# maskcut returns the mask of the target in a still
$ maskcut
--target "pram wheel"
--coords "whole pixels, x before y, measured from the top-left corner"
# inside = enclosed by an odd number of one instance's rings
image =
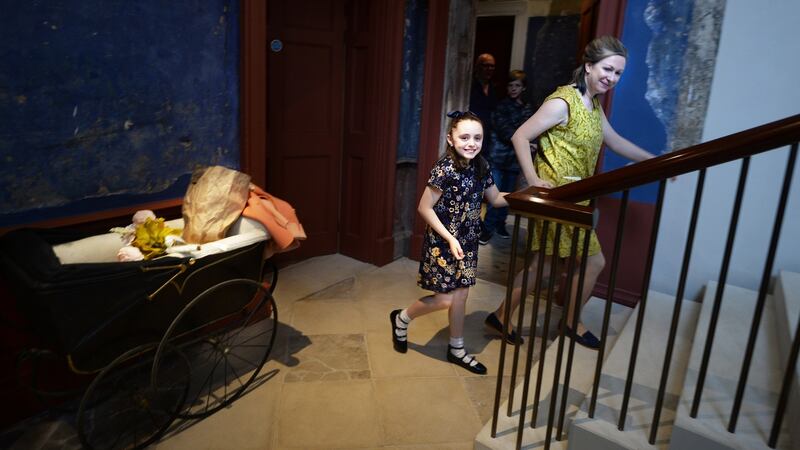
[[[186,405],[179,417],[192,419],[205,417],[228,405],[242,395],[256,378],[267,360],[273,345],[277,329],[277,312],[274,301],[265,284],[248,279],[231,279],[213,286],[195,297],[176,317],[165,334],[157,350],[152,370],[152,386],[160,386],[164,372],[163,361],[178,347],[187,357],[191,366],[191,380]]]
[[[173,422],[185,401],[188,390],[190,370],[188,360],[178,349],[171,349],[169,359],[162,360],[162,369],[170,376],[163,376],[157,390],[150,385],[150,375],[156,343],[133,348],[118,357],[93,380],[83,397],[79,407],[77,424],[79,437],[83,446],[88,449],[141,449],[158,440]]]

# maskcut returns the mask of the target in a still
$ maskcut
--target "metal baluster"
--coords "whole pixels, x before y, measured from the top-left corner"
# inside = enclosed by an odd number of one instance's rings
[[[517,338],[521,340],[522,330],[524,320],[525,300],[527,296],[522,293],[527,291],[529,272],[527,269],[531,265],[533,252],[531,250],[531,245],[533,241],[533,232],[535,224],[534,219],[528,218],[528,233],[527,246],[524,259],[524,263],[523,276],[521,284],[517,329]],[[515,389],[516,379],[520,349],[519,341],[517,341],[514,350],[513,362],[509,392],[509,398],[513,399]],[[507,416],[511,417],[513,409],[513,402],[508,401]],[[508,285],[513,289],[513,279]],[[510,316],[509,311],[506,309],[506,316]],[[538,311],[532,311],[535,317]]]
[[[573,230],[573,234],[571,242],[569,262],[567,273],[566,291],[563,296],[563,307],[562,318],[560,322],[557,352],[557,357],[554,370],[553,385],[551,391],[551,400],[549,409],[545,443],[545,450],[549,450],[550,443],[554,424],[555,412],[555,407],[557,402],[560,377],[560,371],[564,346],[566,322],[569,315],[571,299],[571,282],[574,271],[578,242],[579,230],[576,226]],[[579,296],[575,300],[580,301]],[[562,409],[561,413],[563,416],[564,412]]]
[[[674,345],[677,332],[688,270],[690,263],[698,215],[701,203],[705,177],[706,169],[700,169],[699,174],[686,244],[675,302],[670,330],[657,397],[654,410],[654,414],[649,437],[649,444],[654,445],[658,429],[669,372]]]
[[[541,290],[541,282],[545,257],[546,237],[550,222],[544,220],[540,237],[539,253],[534,291],[534,302],[532,308],[530,327],[531,332],[530,339],[534,338],[535,334],[537,315]],[[528,347],[522,397],[521,401],[519,423],[517,433],[516,448],[520,450],[521,446],[528,392],[530,385],[530,378],[534,347],[533,342],[530,342]],[[523,289],[521,296],[526,293]],[[521,301],[526,297],[524,296]]]
[[[511,250],[511,258],[509,264],[508,280],[505,302],[505,316],[509,316],[511,301],[511,294],[513,287],[513,282],[515,269],[517,242],[518,244],[518,236],[520,225],[520,215],[516,214],[514,224],[514,232],[512,237]],[[496,388],[495,399],[493,411],[491,434],[492,439],[496,437],[500,400],[502,388],[506,348],[505,333],[501,343],[499,366],[499,373]],[[513,397],[509,396],[509,405],[511,402]]]
[[[739,412],[748,376],[759,325],[766,299],[766,295],[770,280],[776,251],[789,192],[799,143],[794,143],[790,151],[780,198],[778,206],[769,248],[752,323],[736,393],[728,428],[728,432],[735,432]]]
[[[768,442],[769,448],[775,448],[777,443],[788,400],[794,377],[798,358],[798,352],[800,349],[800,318],[798,318],[798,324],[795,333],[794,338],[786,368],[779,397],[779,402],[777,406],[774,420]]]
[[[690,417],[696,418],[698,413],[711,353],[721,306],[724,291],[737,228],[750,160],[750,156],[743,158],[729,229],[716,292],[713,305],[702,358],[690,413]]]
[[[565,373],[565,378],[561,400],[561,411],[556,438],[556,440],[561,440],[569,389],[569,385],[575,346],[576,344],[574,339],[569,339],[569,348],[566,368]],[[589,230],[585,230],[581,262],[579,273],[578,283],[576,287],[576,292],[582,292],[585,278],[585,274],[588,258],[588,252],[591,234]],[[571,328],[576,330],[581,311],[581,307],[580,302],[576,302]]]
[[[638,307],[638,312],[636,320],[629,364],[623,398],[618,429],[623,429],[632,388],[634,374],[639,345],[646,308],[649,291],[649,286],[658,234],[666,184],[666,180],[662,180],[659,184],[659,188],[657,198],[646,265],[645,274],[643,281],[643,291]]]
[[[552,248],[552,252],[549,282],[549,286],[545,309],[545,316],[543,324],[540,351],[538,371],[535,390],[533,407],[531,424],[531,428],[535,428],[538,415],[538,410],[541,391],[542,378],[544,373],[545,358],[545,354],[547,347],[547,340],[549,329],[549,325],[552,308],[554,285],[558,271],[559,249],[560,238],[563,224],[557,223]],[[540,248],[540,252],[545,252],[545,248]]]
[[[602,374],[602,368],[607,339],[611,308],[613,303],[613,291],[615,287],[616,275],[622,241],[622,237],[629,195],[629,191],[625,190],[621,201],[617,227],[617,232],[615,238],[615,243],[606,302],[604,312],[600,342],[596,363],[592,394],[589,410],[589,417],[594,418],[595,411],[599,388],[600,381]]]

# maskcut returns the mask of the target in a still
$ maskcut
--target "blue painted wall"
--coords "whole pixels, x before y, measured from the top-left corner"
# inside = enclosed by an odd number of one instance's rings
[[[629,52],[625,71],[614,93],[613,105],[609,121],[617,132],[636,144],[655,154],[660,154],[667,150],[668,137],[671,133],[683,64],[683,57],[688,45],[688,36],[694,0],[627,0],[622,40]],[[657,183],[633,190],[630,199],[654,204],[657,194]],[[625,166],[629,161],[607,150],[603,162],[603,172]]]
[[[3,6],[0,24],[0,227],[149,201],[183,196],[192,169],[200,165],[219,164],[235,168],[239,166],[239,1],[233,0],[119,1],[53,0],[17,2]]]
[[[399,128],[397,155],[397,163],[415,162],[418,160],[424,77],[428,6],[428,0],[406,0],[405,7],[405,20],[403,40],[403,68],[400,97]]]

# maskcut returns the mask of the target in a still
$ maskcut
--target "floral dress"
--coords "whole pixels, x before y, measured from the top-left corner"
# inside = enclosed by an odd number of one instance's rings
[[[568,122],[564,125],[555,125],[540,136],[540,146],[548,161],[552,164],[552,168],[547,165],[542,158],[536,158],[535,165],[538,176],[557,187],[581,179],[593,176],[603,138],[601,110],[598,99],[594,97],[592,111],[589,111],[583,103],[580,92],[573,86],[562,86],[544,100],[559,98],[567,103],[569,111]],[[575,227],[563,224],[559,245],[559,257],[566,257],[570,255],[571,241]],[[601,249],[600,244],[595,232],[591,231],[588,255],[598,254]],[[549,255],[553,253],[552,242],[554,238],[556,225],[551,223],[548,230],[545,254]],[[542,220],[536,220],[533,246],[533,250],[539,250],[539,231],[542,227]],[[578,246],[578,254],[582,254],[584,232],[579,229]],[[579,203],[586,205],[588,201]]]
[[[441,191],[442,195],[432,209],[446,229],[458,240],[464,253],[464,258],[459,261],[452,255],[449,244],[429,226],[426,227],[418,278],[418,285],[423,288],[444,294],[458,288],[473,286],[476,278],[481,206],[484,190],[494,185],[490,170],[479,180],[474,159],[465,170],[458,170],[451,158],[445,155],[434,166],[427,184]]]

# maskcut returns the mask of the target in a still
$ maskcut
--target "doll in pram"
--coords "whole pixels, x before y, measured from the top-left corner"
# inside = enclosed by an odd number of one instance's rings
[[[51,348],[46,352],[59,356],[74,373],[94,374],[79,403],[76,428],[85,448],[143,448],[159,439],[176,419],[193,419],[205,417],[232,403],[251,388],[271,353],[278,325],[277,309],[272,295],[277,282],[277,268],[264,259],[270,235],[260,222],[240,216],[223,239],[199,245],[195,249],[148,260],[116,262],[120,238],[113,233],[75,239],[75,235],[59,230],[17,230],[0,238],[0,265],[18,301],[18,307],[35,328],[38,335],[46,336]],[[182,219],[166,222],[170,227],[181,228]]]

